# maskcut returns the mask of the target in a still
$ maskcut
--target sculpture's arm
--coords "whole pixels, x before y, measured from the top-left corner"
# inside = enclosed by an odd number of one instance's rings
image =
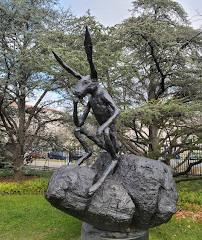
[[[84,124],[89,112],[90,112],[90,104],[89,101],[86,107],[85,106],[84,112],[80,120],[79,121],[78,114],[78,104],[79,100],[76,96],[73,101],[74,107],[73,116],[74,122],[77,127],[81,127]]]
[[[111,117],[103,124],[98,128],[97,132],[97,136],[101,136],[101,135],[106,128],[117,118],[120,112],[119,108],[117,107],[112,98],[109,94],[108,92],[104,92],[103,98],[106,103],[107,101],[108,106],[112,108],[114,111]]]

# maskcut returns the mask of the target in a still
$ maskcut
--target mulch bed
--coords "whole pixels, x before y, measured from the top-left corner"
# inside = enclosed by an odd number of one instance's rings
[[[5,177],[0,177],[0,182],[17,182],[29,180],[35,179],[40,177],[38,176],[23,176],[22,178],[18,179],[14,179],[13,176],[9,176]]]

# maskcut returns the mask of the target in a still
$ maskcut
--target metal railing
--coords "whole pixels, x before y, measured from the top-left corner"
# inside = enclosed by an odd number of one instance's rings
[[[30,168],[34,168],[48,170],[53,170],[58,168],[62,166],[63,165],[68,165],[73,163],[84,153],[83,149],[78,147],[74,147],[69,149],[64,152],[60,152],[61,156],[65,157],[62,159],[54,159],[54,155],[53,154],[51,158],[47,158],[52,155],[51,154],[46,153],[47,157],[45,159],[40,159],[32,158],[31,162],[25,165]],[[186,171],[190,164],[192,164],[198,161],[202,158],[202,151],[198,150],[199,151],[181,153],[178,157],[175,158],[170,160],[170,165],[173,170],[174,174]],[[192,176],[202,176],[202,163],[192,166],[191,170],[187,173],[187,176],[191,175]]]
[[[178,173],[185,172],[190,165],[192,166],[190,171],[187,174],[187,176],[202,176],[202,163],[201,163],[194,165],[196,163],[200,160],[202,159],[202,151],[198,150],[199,151],[189,152],[187,151],[180,154],[181,155],[177,158],[173,159],[170,160],[170,165],[172,168],[175,174]]]
[[[43,158],[39,158],[35,157],[28,158],[28,161],[25,160],[24,165],[28,168],[40,169],[47,170],[54,170],[64,165],[68,165],[73,163],[80,157],[84,154],[83,148],[75,147],[73,148],[68,149],[65,151],[55,151],[47,152],[43,153]]]

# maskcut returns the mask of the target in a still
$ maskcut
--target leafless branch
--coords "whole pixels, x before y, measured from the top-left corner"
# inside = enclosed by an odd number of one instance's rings
[[[189,172],[194,165],[197,165],[201,163],[202,161],[202,159],[201,159],[195,162],[191,163],[190,163],[186,170],[182,172],[176,173],[172,176],[176,177],[182,175],[184,175],[188,173],[189,173]]]

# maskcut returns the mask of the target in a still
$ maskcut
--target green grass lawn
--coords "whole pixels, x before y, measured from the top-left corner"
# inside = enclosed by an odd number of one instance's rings
[[[43,196],[37,195],[7,195],[5,196],[0,196],[0,239],[9,240],[38,240],[42,239],[51,240],[79,240],[80,236],[81,222],[74,218],[53,207],[45,200]],[[171,221],[156,228],[150,229],[150,240],[161,240],[159,239],[168,240],[200,240],[202,235],[202,229],[200,224],[189,219],[179,219],[173,218]]]
[[[5,196],[0,196],[0,239],[5,240],[38,240],[42,239],[53,240],[77,240],[80,238],[80,234],[81,222],[74,218],[69,216],[61,211],[58,210],[53,207],[45,200],[43,196],[31,195],[21,195],[23,196],[15,195],[9,195]]]
[[[5,189],[0,196],[0,239],[5,240],[79,240],[80,238],[81,221],[74,218],[51,206],[42,195],[36,195],[45,191],[49,179],[53,172],[44,171],[28,170],[24,174],[31,175],[37,175],[43,177],[41,178],[19,183],[2,183],[0,185],[1,189]],[[156,228],[150,229],[150,240],[200,240],[202,235],[202,226],[197,219],[193,220],[189,216],[185,218],[179,218],[173,217],[171,221]],[[178,207],[183,210],[190,211],[195,214],[199,214],[202,203],[202,181],[192,181],[190,182],[181,182],[177,184],[179,199]],[[17,192],[16,187],[19,184],[19,189]],[[8,195],[4,193],[8,191]],[[30,195],[22,195],[26,193]]]
[[[150,234],[150,240],[197,240],[201,240],[202,232],[201,224],[200,226],[199,223],[192,221],[188,219],[177,219],[174,217],[173,216],[172,220],[165,224],[163,224],[160,226],[152,229],[151,228],[149,232]]]

